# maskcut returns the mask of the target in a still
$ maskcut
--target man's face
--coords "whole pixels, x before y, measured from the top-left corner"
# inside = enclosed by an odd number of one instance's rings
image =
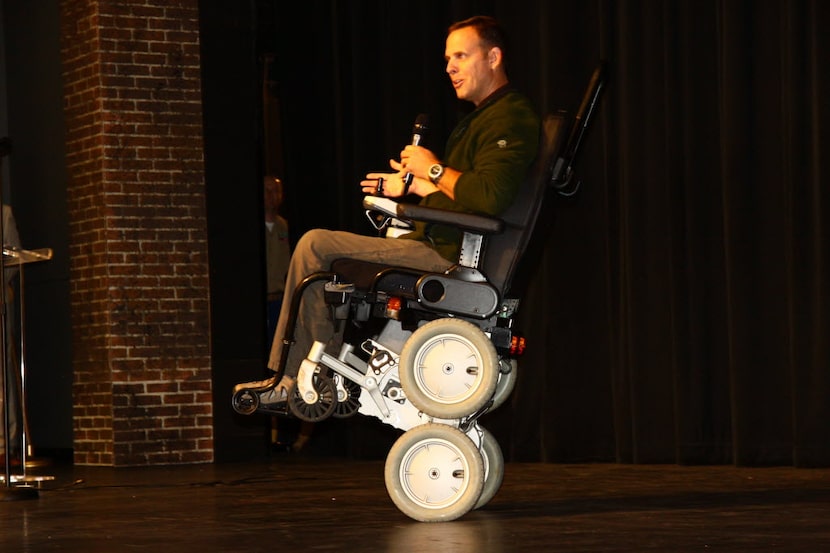
[[[465,27],[454,31],[449,34],[446,41],[445,59],[447,63],[446,69],[458,98],[469,101],[477,105],[489,95],[494,90],[495,72],[488,52],[481,45],[477,32],[471,27]]]
[[[265,208],[274,210],[279,208],[282,202],[282,184],[279,179],[269,178],[265,178],[264,194]]]

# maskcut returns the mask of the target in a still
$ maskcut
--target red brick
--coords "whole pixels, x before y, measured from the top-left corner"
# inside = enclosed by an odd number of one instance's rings
[[[212,460],[212,395],[210,375],[209,308],[205,214],[197,0],[131,0],[61,1],[61,37],[65,90],[66,145],[69,180],[67,203],[70,213],[70,291],[73,337],[75,463],[125,465],[208,462]],[[162,426],[176,432],[157,433]]]

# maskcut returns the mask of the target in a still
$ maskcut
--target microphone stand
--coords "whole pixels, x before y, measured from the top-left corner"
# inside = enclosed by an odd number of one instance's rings
[[[6,280],[5,275],[6,255],[4,251],[0,257],[0,274],[2,274],[2,285],[0,285],[0,355],[0,372],[2,372],[3,402],[3,433],[5,468],[4,488],[0,489],[0,500],[10,500],[33,499],[39,496],[38,490],[30,486],[13,486],[11,480],[11,470],[10,417],[11,413],[10,398],[10,384],[7,372],[7,327]],[[0,169],[2,169],[2,158],[11,151],[11,140],[7,137],[0,141]],[[2,212],[4,204],[0,200],[0,245],[5,246],[5,235],[4,231],[5,219]]]

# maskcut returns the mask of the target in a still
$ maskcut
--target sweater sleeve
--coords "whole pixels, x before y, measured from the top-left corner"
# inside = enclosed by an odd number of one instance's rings
[[[437,208],[495,216],[504,212],[514,200],[537,153],[539,134],[539,120],[528,99],[519,93],[508,93],[485,108],[473,112],[461,121],[448,141],[444,164],[463,173],[456,182],[454,201],[440,191],[421,198],[421,205]],[[442,256],[451,261],[457,260],[463,232],[449,225],[416,223],[414,231],[401,237],[428,241]]]
[[[538,149],[539,119],[527,103],[517,100],[505,102],[504,109],[490,109],[483,113],[471,126],[466,140],[461,141],[450,154],[446,162],[450,166],[463,171],[455,186],[455,201],[462,210],[491,215],[498,215],[504,212],[514,200]]]

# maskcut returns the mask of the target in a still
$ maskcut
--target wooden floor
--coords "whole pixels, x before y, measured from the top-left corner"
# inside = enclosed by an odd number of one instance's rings
[[[452,522],[418,523],[401,514],[388,497],[383,478],[383,461],[358,461],[285,453],[256,462],[166,467],[132,468],[75,467],[53,463],[27,470],[26,475],[54,478],[38,482],[35,497],[23,499],[7,486],[0,505],[0,551],[12,553],[56,551],[85,552],[256,552],[305,551],[465,553],[536,551],[553,552],[752,552],[830,552],[830,469],[703,467],[597,464],[574,465],[506,463],[502,487],[490,503]]]

